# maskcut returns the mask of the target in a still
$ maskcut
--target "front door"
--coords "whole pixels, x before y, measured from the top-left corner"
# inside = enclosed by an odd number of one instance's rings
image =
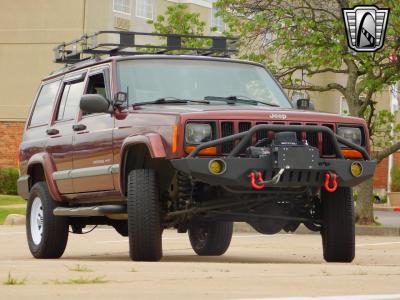
[[[104,113],[88,114],[81,111],[74,127],[73,177],[73,184],[75,193],[113,190],[114,186],[112,177],[113,167],[113,163],[112,134],[114,126],[114,117],[108,113]],[[110,94],[109,67],[102,67],[91,70],[88,76],[85,92],[87,94],[101,94],[108,99],[110,99]]]

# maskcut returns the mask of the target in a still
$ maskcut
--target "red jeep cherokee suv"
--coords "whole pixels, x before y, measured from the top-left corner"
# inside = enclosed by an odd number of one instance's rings
[[[189,36],[159,35],[167,44],[163,46],[138,45],[135,38],[152,34],[128,32],[100,32],[56,47],[56,62],[67,63],[65,68],[50,75],[42,81],[29,116],[20,148],[20,177],[18,181],[19,194],[28,200],[27,235],[30,250],[36,258],[56,258],[62,255],[66,246],[70,227],[78,235],[88,225],[111,225],[123,236],[129,236],[129,253],[133,260],[156,261],[162,258],[162,231],[167,228],[176,228],[180,233],[187,232],[194,251],[199,255],[223,255],[228,248],[232,237],[233,222],[247,222],[261,234],[275,234],[281,231],[294,232],[302,222],[310,230],[321,232],[325,261],[351,262],[355,256],[354,234],[354,208],[351,187],[374,175],[375,162],[370,160],[367,127],[363,119],[297,109],[310,107],[309,100],[299,100],[295,109],[278,84],[262,64],[228,58],[234,40],[221,37],[189,37],[208,40],[210,45],[203,48],[184,47],[181,42]],[[99,36],[114,34],[119,42],[97,43]]]

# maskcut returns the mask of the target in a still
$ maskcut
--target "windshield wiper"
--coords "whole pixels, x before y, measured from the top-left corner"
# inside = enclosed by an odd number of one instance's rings
[[[154,104],[164,104],[187,103],[189,102],[194,103],[209,104],[209,101],[205,100],[197,100],[183,99],[172,97],[165,97],[163,98],[159,98],[155,100],[144,102],[133,103],[132,106],[134,107],[143,105]]]
[[[223,101],[227,103],[228,104],[232,104],[241,103],[254,105],[261,104],[270,106],[275,107],[280,107],[279,105],[272,103],[265,102],[257,100],[256,100],[242,96],[230,96],[226,97],[212,96],[207,96],[203,98],[205,99],[203,100],[219,101]]]

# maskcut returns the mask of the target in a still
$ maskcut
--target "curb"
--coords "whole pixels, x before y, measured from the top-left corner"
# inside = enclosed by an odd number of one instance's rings
[[[373,210],[376,211],[391,211],[400,212],[400,207],[374,207]]]
[[[356,228],[356,235],[363,236],[400,236],[400,228],[392,227],[373,226],[357,225]],[[240,222],[236,222],[234,225],[234,232],[239,233],[258,233],[251,226],[246,223]],[[301,224],[295,232],[290,234],[310,234],[319,235],[319,232],[315,232],[311,231]],[[289,234],[283,231],[281,231],[280,234]]]

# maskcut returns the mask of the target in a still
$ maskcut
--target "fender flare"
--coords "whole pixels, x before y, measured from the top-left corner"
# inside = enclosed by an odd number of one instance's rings
[[[127,137],[123,142],[121,147],[120,158],[119,167],[120,165],[119,176],[120,191],[124,196],[125,192],[124,178],[125,170],[125,162],[127,153],[130,147],[136,145],[145,145],[147,148],[152,158],[163,158],[167,157],[166,151],[162,137],[156,133],[147,133],[149,134],[131,136]]]
[[[55,165],[49,154],[44,152],[40,152],[35,154],[29,159],[27,166],[27,172],[29,175],[30,167],[33,165],[40,164],[43,168],[46,181],[50,194],[55,201],[62,201],[58,188],[54,180],[53,179],[52,175],[55,170]]]

